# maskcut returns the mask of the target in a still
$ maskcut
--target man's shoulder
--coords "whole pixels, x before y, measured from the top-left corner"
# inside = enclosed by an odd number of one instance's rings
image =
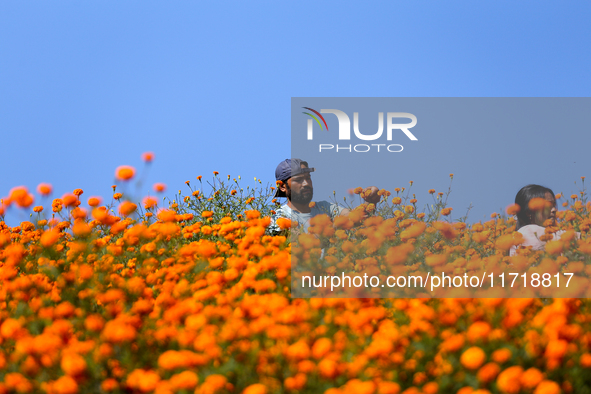
[[[329,202],[327,201],[318,201],[320,202],[316,202],[314,209],[318,211],[314,214],[326,214],[330,216],[335,216],[339,215],[342,209],[338,204]]]
[[[283,217],[289,217],[292,213],[292,209],[286,204],[284,204],[277,209],[274,216]]]

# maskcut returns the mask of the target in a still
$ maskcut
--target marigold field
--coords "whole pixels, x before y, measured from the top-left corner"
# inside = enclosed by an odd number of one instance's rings
[[[591,393],[591,301],[581,298],[291,298],[292,281],[306,269],[305,263],[292,273],[291,221],[280,220],[281,233],[272,236],[268,229],[276,202],[271,202],[272,188],[240,188],[239,180],[215,176],[207,188],[200,177],[187,183],[188,193],[162,200],[166,185],[154,184],[156,196],[134,200],[128,190],[136,175],[134,167],[117,168],[118,185],[106,205],[97,197],[84,198],[80,188],[59,198],[50,197],[53,187],[42,183],[35,194],[23,187],[14,188],[2,203],[2,215],[6,209],[31,211],[30,219],[13,228],[0,221],[0,393],[246,393],[359,393],[363,394],[468,393]],[[446,194],[430,191],[434,202],[421,213],[417,199],[406,190],[380,191],[383,203],[362,206],[328,224],[322,216],[314,222],[310,234],[300,234],[292,254],[299,261],[320,261],[331,271],[391,273],[394,266],[407,273],[423,269],[432,273],[449,263],[459,272],[509,265],[525,271],[543,268],[548,272],[574,272],[579,287],[585,284],[591,271],[590,211],[585,192],[561,199],[558,227],[547,227],[548,234],[567,229],[565,238],[548,243],[545,251],[520,250],[517,256],[509,257],[508,248],[519,243],[513,218],[494,213],[490,221],[473,224],[449,219],[453,209],[446,206]]]

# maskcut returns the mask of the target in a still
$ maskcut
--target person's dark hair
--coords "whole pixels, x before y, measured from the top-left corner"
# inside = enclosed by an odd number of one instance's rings
[[[515,198],[515,204],[519,205],[520,209],[517,215],[517,223],[516,230],[518,230],[522,227],[534,223],[534,212],[531,211],[528,206],[530,200],[534,198],[545,198],[546,193],[550,193],[555,199],[555,193],[550,189],[541,185],[530,184],[520,189]]]

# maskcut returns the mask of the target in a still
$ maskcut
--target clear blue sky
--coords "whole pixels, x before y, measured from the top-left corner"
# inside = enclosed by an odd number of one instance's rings
[[[209,2],[99,1],[71,2],[14,1],[0,3],[0,129],[2,140],[0,195],[6,195],[12,186],[25,185],[32,189],[41,182],[52,183],[56,197],[80,187],[85,191],[83,201],[90,195],[110,196],[115,167],[125,164],[141,167],[141,153],[152,150],[156,156],[147,183],[166,182],[171,193],[199,175],[210,176],[212,171],[273,182],[276,163],[290,156],[290,97],[576,97],[589,96],[591,59],[587,44],[591,33],[591,4],[584,2],[559,3],[546,1],[346,2],[337,1],[307,2]],[[546,180],[528,179],[527,174],[508,180],[512,158],[507,158],[482,184],[462,183],[462,173],[454,179],[453,204],[459,213],[472,201],[474,221],[511,203],[518,185]],[[590,175],[587,155],[549,175],[545,184],[559,191],[570,192],[581,175]],[[575,144],[589,143],[587,130],[570,135],[559,132],[547,137],[549,154],[542,154],[540,159],[551,161],[552,140],[568,138]],[[469,141],[447,147],[456,158],[470,152],[479,137]],[[480,193],[488,185],[498,185],[498,197],[482,199]],[[467,180],[478,170],[467,164],[459,168]],[[407,184],[402,172],[396,183]],[[447,183],[447,179],[436,179],[434,183]]]

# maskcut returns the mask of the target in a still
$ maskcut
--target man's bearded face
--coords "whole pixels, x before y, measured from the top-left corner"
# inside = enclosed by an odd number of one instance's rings
[[[311,178],[309,173],[301,174],[288,179],[287,183],[287,187],[285,192],[288,198],[292,203],[301,204],[308,204],[312,201],[313,197],[313,187]]]

